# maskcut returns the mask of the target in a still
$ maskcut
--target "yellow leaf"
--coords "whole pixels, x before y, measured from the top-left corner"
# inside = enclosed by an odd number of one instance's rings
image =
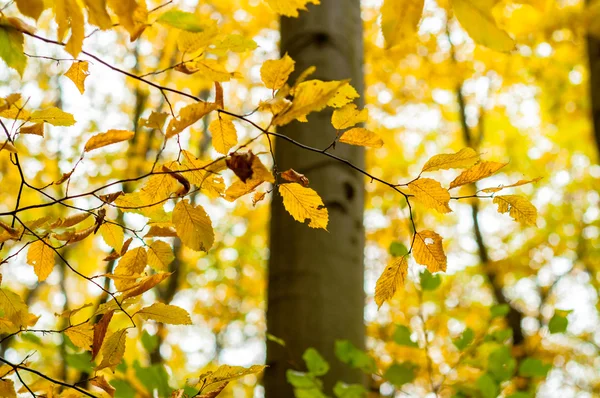
[[[320,4],[320,0],[266,0],[269,5],[277,14],[286,16],[291,17],[298,17],[298,10],[307,10],[306,5],[310,3],[315,4]]]
[[[30,245],[27,256],[27,263],[34,267],[34,271],[40,282],[45,280],[53,270],[55,264],[54,257],[54,252],[49,245],[50,243],[44,240],[39,240]]]
[[[148,265],[154,269],[158,271],[167,271],[169,264],[175,259],[171,246],[167,243],[160,240],[156,240],[149,246],[148,251]]]
[[[225,162],[216,162],[212,161],[208,162],[203,162],[193,156],[190,152],[184,150],[182,151],[183,159],[183,167],[178,170],[192,170],[182,174],[187,177],[189,181],[197,186],[206,194],[211,198],[220,197],[225,190],[225,184],[223,178],[219,175],[217,173],[222,170],[225,165]]]
[[[108,5],[119,18],[119,24],[126,29],[130,36],[130,41],[134,41],[139,37],[146,27],[147,25],[148,12],[145,0],[108,0]]]
[[[270,89],[276,90],[282,87],[287,81],[290,74],[294,71],[295,63],[286,53],[280,60],[268,60],[263,63],[260,70],[261,78],[266,87]]]
[[[214,59],[205,59],[194,62],[194,66],[198,69],[198,73],[201,74],[204,79],[212,81],[223,82],[229,81],[232,76],[232,73],[228,72],[225,68],[223,64],[218,61]]]
[[[471,167],[479,161],[479,155],[471,148],[462,148],[459,152],[452,154],[441,154],[431,157],[425,164],[422,169],[422,172],[428,172],[445,169],[462,168]]]
[[[134,137],[135,133],[133,131],[123,130],[116,130],[112,129],[114,130],[109,130],[105,133],[101,133],[93,136],[85,143],[84,151],[88,152],[92,150],[120,142],[128,140]]]
[[[87,61],[79,61],[73,63],[69,69],[64,75],[70,79],[76,86],[82,95],[84,93],[85,89],[84,83],[89,74],[88,69],[89,65]]]
[[[217,105],[213,103],[201,102],[189,105],[181,109],[177,119],[171,119],[167,128],[166,137],[169,138],[179,133],[196,122],[201,118],[212,111],[217,109]]]
[[[200,384],[202,387],[199,393],[202,393],[199,397],[216,397],[216,394],[209,394],[207,393],[221,391],[229,382],[247,375],[263,372],[266,367],[265,365],[253,365],[248,368],[238,366],[222,365],[213,372],[208,372],[189,383],[196,385]]]
[[[427,178],[420,178],[408,184],[410,191],[415,197],[420,202],[426,206],[434,209],[441,213],[448,213],[452,211],[448,204],[450,200],[450,195],[447,189],[443,188],[439,182],[435,180]]]
[[[115,251],[120,252],[123,244],[124,237],[124,233],[123,228],[118,225],[111,223],[104,222],[101,226],[99,230],[102,237],[106,244],[113,248]]]
[[[514,220],[526,225],[536,226],[537,222],[537,209],[524,197],[517,195],[502,195],[494,197],[493,203],[498,205],[498,211],[501,213],[509,212],[509,214]]]
[[[123,291],[122,299],[138,296],[149,290],[158,284],[171,275],[171,273],[158,273],[143,278],[138,282],[137,282],[127,289]]]
[[[93,325],[86,323],[83,324],[79,325],[68,328],[65,333],[69,338],[74,345],[87,351],[91,350],[91,348],[93,341]]]
[[[381,10],[381,23],[382,31],[385,41],[385,47],[390,48],[395,46],[415,37],[417,32],[420,19],[423,12],[424,0],[384,0]]]
[[[84,17],[81,9],[76,0],[56,0],[54,3],[54,8],[55,16],[58,27],[58,40],[61,41],[65,38],[66,33],[70,30],[71,33],[64,49],[76,59],[81,51],[85,35],[84,30]]]
[[[352,127],[356,124],[366,122],[368,117],[368,109],[358,110],[355,104],[351,103],[346,105],[341,108],[334,110],[331,121],[334,128],[338,130],[346,129]]]
[[[45,8],[43,0],[16,0],[16,3],[19,10],[23,15],[30,17],[37,20]]]
[[[28,126],[20,127],[19,132],[21,134],[29,134],[33,135],[44,136],[44,124],[42,123],[38,123]]]
[[[531,180],[520,180],[513,184],[507,185],[501,185],[497,187],[491,188],[486,188],[481,190],[482,192],[489,193],[493,193],[498,192],[506,188],[510,188],[524,185],[532,183],[535,183],[542,179],[542,177],[538,177]]]
[[[181,200],[175,207],[173,214],[173,222],[176,228],[177,234],[185,245],[196,251],[203,251],[207,252],[212,246],[214,242],[214,233],[211,221],[209,217],[201,206],[195,206],[191,204],[186,200]]]
[[[192,323],[190,316],[187,311],[177,306],[160,303],[155,303],[150,306],[141,309],[136,314],[147,320],[149,319],[157,322],[175,325],[191,325]]]
[[[0,151],[5,150],[9,152],[16,153],[18,153],[17,148],[11,143],[8,140],[0,144]]]
[[[379,308],[383,305],[383,303],[391,299],[397,291],[398,287],[403,285],[408,271],[408,265],[407,256],[402,256],[404,257],[394,259],[386,268],[377,281],[375,289],[375,300]]]
[[[499,28],[492,14],[492,10],[496,4],[496,0],[453,0],[452,3],[455,15],[461,25],[475,42],[494,50],[504,52],[509,52],[515,48],[514,42],[506,32]]]
[[[194,53],[214,43],[214,39],[218,33],[218,28],[216,22],[211,20],[203,26],[204,30],[201,32],[180,31],[177,40],[177,44],[179,51],[186,53]]]
[[[351,102],[355,99],[361,97],[358,93],[350,83],[346,82],[340,86],[335,93],[332,98],[328,100],[327,105],[332,107],[337,108],[341,107]],[[297,86],[300,83],[296,83]]]
[[[0,288],[0,309],[3,313],[3,316],[9,320],[18,327],[27,325],[29,321],[29,315],[28,308],[20,296],[8,290]]]
[[[45,122],[51,124],[55,126],[70,126],[76,123],[76,122],[72,114],[63,111],[56,107],[52,107],[41,111],[36,111],[30,116],[29,121],[35,123]]]
[[[251,50],[257,49],[257,45],[255,41],[242,35],[236,34],[228,34],[219,42],[214,44],[214,50],[222,51],[226,50],[241,53]]]
[[[460,186],[475,182],[490,176],[494,174],[499,170],[508,164],[508,163],[491,162],[487,161],[483,161],[468,169],[463,172],[456,178],[452,181],[450,185],[450,189]]]
[[[160,203],[171,196],[171,195],[176,189],[177,185],[177,181],[171,177],[170,177],[168,173],[158,174],[151,176],[141,190],[140,197],[143,201],[144,205],[155,205]]]
[[[265,181],[263,180],[251,178],[244,182],[240,180],[236,180],[233,184],[229,186],[225,192],[225,199],[232,202],[241,197],[251,192],[261,184]]]
[[[96,367],[96,371],[106,368],[110,368],[114,372],[116,367],[122,361],[125,350],[126,339],[127,333],[127,329],[120,329],[105,340],[102,350],[102,361],[100,365]]]
[[[84,0],[85,5],[88,12],[88,17],[89,23],[97,26],[101,29],[104,30],[108,29],[112,27],[112,22],[110,17],[106,9],[106,0]]]
[[[296,119],[302,121],[306,121],[306,117],[309,113],[322,110],[326,106],[328,102],[336,93],[339,88],[347,82],[336,81],[326,82],[318,80],[309,80],[298,85],[295,90],[292,105],[277,115],[273,119],[273,124],[279,126],[287,124]]]
[[[6,398],[17,398],[16,392],[14,387],[14,383],[12,380],[8,379],[4,379],[0,380],[0,396]]]
[[[144,270],[148,262],[147,252],[142,246],[128,251],[128,252],[123,255],[113,273],[118,276],[137,276]],[[121,279],[115,280],[115,285],[119,291],[129,288],[132,284],[131,280]]]
[[[304,223],[308,218],[309,222],[309,227],[314,228],[321,228],[326,230],[329,216],[321,198],[313,189],[304,187],[297,183],[287,183],[279,185],[279,191],[282,196],[284,207],[293,218],[298,221]]]
[[[360,127],[356,127],[349,130],[345,131],[339,139],[339,143],[340,142],[353,145],[378,148],[382,147],[384,143],[379,136],[375,133],[367,129]]]
[[[111,397],[114,397],[116,390],[104,377],[105,376],[96,376],[91,379],[89,379],[89,383],[94,386],[101,389],[105,392]]]
[[[140,125],[144,127],[155,129],[162,131],[164,124],[166,120],[169,115],[163,112],[157,112],[153,111],[147,119],[143,119],[145,118],[140,119]]]
[[[416,233],[412,250],[415,259],[420,265],[425,265],[430,272],[446,271],[447,263],[447,259],[443,249],[441,236],[432,231],[426,230]]]
[[[219,115],[219,117],[211,122],[208,129],[212,135],[212,143],[215,150],[220,153],[226,155],[233,146],[237,144],[237,133],[234,125],[232,121]]]

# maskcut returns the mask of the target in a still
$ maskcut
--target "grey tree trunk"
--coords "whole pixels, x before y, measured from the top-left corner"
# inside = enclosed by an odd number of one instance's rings
[[[314,347],[330,362],[331,369],[325,379],[326,390],[330,391],[335,382],[361,383],[364,377],[340,363],[334,356],[334,342],[338,339],[347,339],[360,348],[364,347],[364,269],[363,265],[364,231],[363,225],[364,185],[363,176],[318,153],[310,153],[282,140],[275,140],[276,162],[280,172],[292,167],[309,178],[311,188],[317,191],[322,198],[329,212],[328,232],[313,229],[294,220],[284,209],[279,195],[274,195],[271,217],[267,326],[268,332],[287,341],[286,349],[270,341],[267,345],[267,369],[264,380],[267,398],[286,398],[294,396],[285,376],[287,369],[304,370],[302,355],[308,347]],[[299,18],[281,18],[281,54],[287,53],[296,61],[295,76],[310,66],[316,66],[316,72],[311,78],[326,80],[351,79],[351,83],[362,96],[363,92],[362,64],[363,60],[362,23],[360,13],[360,0],[322,0],[320,6],[308,6],[309,10],[301,12]],[[336,134],[330,122],[332,112],[330,108],[319,113],[310,115],[307,123],[294,122],[278,131],[308,145],[322,149],[328,146]],[[360,167],[364,167],[364,150],[340,143],[335,150],[335,154],[345,158]]]

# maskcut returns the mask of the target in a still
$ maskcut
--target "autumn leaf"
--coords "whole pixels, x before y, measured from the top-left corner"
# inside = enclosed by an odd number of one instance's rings
[[[482,179],[490,176],[496,173],[502,168],[509,163],[504,163],[485,161],[481,161],[481,162],[468,169],[463,172],[456,178],[452,181],[450,185],[450,189],[464,185],[476,182]]]
[[[381,10],[381,21],[382,31],[385,41],[385,47],[390,48],[402,43],[416,36],[420,19],[423,12],[424,0],[384,0]]]
[[[20,296],[9,290],[0,288],[0,309],[3,313],[3,316],[8,319],[18,327],[27,325],[29,317],[28,307]]]
[[[19,10],[22,14],[30,17],[37,20],[45,8],[43,0],[16,0],[16,4]]]
[[[151,289],[167,278],[172,274],[170,273],[157,273],[140,279],[139,281],[134,284],[130,285],[127,289],[122,291],[122,298],[125,299],[132,297],[138,296],[142,294]]]
[[[292,169],[288,169],[288,170],[282,173],[281,172],[281,177],[286,180],[292,182],[296,182],[300,184],[305,187],[309,186],[309,181],[307,177],[303,174],[299,173]]]
[[[479,161],[479,154],[472,149],[467,147],[460,150],[459,152],[451,154],[440,154],[434,156],[427,161],[423,167],[421,172],[427,172],[457,168],[467,168],[472,166]]]
[[[208,128],[210,133],[212,134],[212,143],[215,150],[220,153],[226,155],[232,147],[237,144],[237,133],[234,125],[232,121],[220,115],[219,117],[211,122]]]
[[[175,258],[173,251],[170,245],[166,242],[159,240],[155,240],[148,248],[148,265],[154,269],[158,271],[167,271],[169,265]]]
[[[106,222],[101,225],[99,230],[102,237],[106,244],[113,248],[115,251],[120,252],[123,244],[124,237],[124,233],[123,228],[116,224]]]
[[[85,350],[90,350],[93,342],[93,326],[87,323],[82,324],[74,326],[67,329],[64,332],[69,338],[74,345]]]
[[[383,305],[383,303],[391,299],[395,294],[398,288],[404,284],[408,269],[408,263],[406,255],[398,258],[393,259],[376,282],[375,293],[375,300],[379,308]]]
[[[119,20],[119,24],[125,28],[129,34],[131,42],[135,41],[143,32],[147,25],[148,12],[145,0],[107,0],[108,5],[117,16]]]
[[[25,126],[20,128],[19,131],[20,134],[26,134],[37,135],[43,137],[44,135],[44,123],[36,123],[29,126]]]
[[[64,75],[70,79],[77,87],[81,94],[83,94],[85,90],[85,80],[89,75],[88,68],[89,64],[85,61],[78,61],[73,63],[69,69]]]
[[[448,204],[450,200],[450,194],[447,189],[443,188],[439,182],[433,179],[425,178],[420,178],[409,183],[408,187],[417,200],[428,207],[436,210],[441,213],[448,213],[452,211]]]
[[[535,183],[542,179],[542,177],[538,177],[531,180],[520,180],[513,184],[507,185],[501,185],[497,187],[481,189],[481,192],[490,193],[495,193],[507,188],[517,187],[523,185]]]
[[[5,398],[17,398],[13,380],[7,379],[1,379],[0,382],[0,396],[4,397]]]
[[[51,124],[55,126],[70,126],[76,123],[76,122],[72,114],[65,112],[60,109],[56,107],[52,107],[47,109],[33,112],[29,118],[29,122],[36,123],[45,122]]]
[[[288,183],[279,185],[279,191],[283,199],[283,203],[286,210],[295,220],[303,223],[308,219],[310,228],[321,228],[326,230],[329,218],[328,212],[323,203],[320,197],[313,189],[304,187],[297,183]]]
[[[320,0],[266,0],[266,1],[276,14],[283,15],[289,17],[298,17],[299,13],[297,12],[300,10],[307,10],[306,5],[310,3],[315,4],[320,4]]]
[[[537,210],[525,197],[517,195],[499,195],[501,196],[494,196],[493,203],[498,205],[498,211],[501,213],[508,213],[514,220],[526,225],[536,226],[537,222]]]
[[[120,329],[111,335],[105,342],[102,349],[102,362],[96,367],[96,371],[98,371],[109,367],[114,373],[116,366],[120,364],[123,358],[126,343],[127,329]]]
[[[348,82],[344,82],[336,91],[334,95],[327,101],[327,105],[334,108],[338,108],[343,106],[351,102],[355,99],[360,97],[360,96],[354,87]],[[301,79],[299,78],[296,86],[300,84]]]
[[[78,56],[82,48],[85,35],[84,28],[84,17],[81,9],[76,0],[56,0],[54,3],[54,10],[56,22],[58,26],[57,35],[59,41],[63,41],[68,31],[70,30],[70,36],[65,46],[65,50],[75,58]]]
[[[175,325],[190,325],[192,324],[190,316],[187,311],[179,307],[172,305],[168,305],[161,303],[155,303],[150,306],[141,309],[136,314],[146,320],[153,320],[157,322]]]
[[[221,365],[213,372],[208,372],[196,379],[188,382],[189,384],[202,386],[198,398],[203,398],[214,397],[217,395],[208,395],[209,393],[223,390],[229,382],[247,375],[263,372],[266,367],[265,365],[252,365],[251,367],[247,368],[240,366]]]
[[[94,25],[98,27],[102,30],[105,30],[111,28],[113,24],[110,16],[107,11],[106,6],[106,0],[84,0],[85,6],[88,12],[88,17],[89,23]]]
[[[506,32],[499,28],[491,12],[496,4],[496,0],[453,0],[452,4],[455,15],[461,25],[475,42],[494,50],[504,52],[509,52],[515,48],[514,42]]]
[[[361,146],[378,148],[382,147],[384,143],[379,136],[375,133],[367,129],[360,127],[356,127],[349,130],[345,131],[339,139],[339,142],[348,144],[353,145]]]
[[[114,310],[109,310],[103,314],[101,319],[94,325],[93,330],[92,355],[92,360],[96,357],[100,350],[105,338],[107,330],[114,313]]]
[[[268,60],[263,63],[260,70],[261,78],[266,87],[273,90],[278,90],[286,83],[290,75],[294,71],[295,63],[286,53],[280,60]]]
[[[223,178],[218,174],[226,165],[226,163],[222,161],[218,162],[212,161],[205,162],[198,159],[189,152],[190,151],[182,150],[183,166],[179,170],[188,172],[183,173],[189,180],[192,183],[198,187],[211,198],[220,197],[223,193],[225,189],[225,184]]]
[[[166,137],[169,138],[179,133],[196,122],[201,118],[212,111],[218,108],[215,103],[199,102],[187,106],[181,109],[177,118],[170,121],[166,132]]]
[[[156,22],[186,31],[193,32],[203,32],[203,26],[199,23],[200,17],[192,13],[182,11],[174,9],[175,10],[170,10],[162,14],[156,21]]]
[[[49,276],[53,269],[55,264],[54,257],[55,253],[51,247],[49,241],[45,240],[38,240],[29,246],[27,257],[27,263],[34,267],[34,271],[38,278],[38,281],[44,281]]]
[[[85,145],[84,150],[86,152],[106,146],[124,141],[129,140],[134,137],[135,133],[133,131],[121,130],[109,130],[105,133],[102,133],[95,135],[88,140]]]
[[[412,252],[415,259],[420,265],[425,265],[430,272],[446,271],[447,263],[447,259],[443,249],[441,236],[432,231],[426,230],[415,233],[414,246],[413,244]]]
[[[24,39],[23,34],[12,27],[0,24],[0,58],[5,62],[7,66],[14,69],[22,76],[26,67],[27,59],[23,52],[23,47]]]
[[[146,249],[143,247],[139,247],[128,251],[119,261],[114,271],[115,275],[129,276],[133,276],[138,275],[144,270],[147,264],[148,260]],[[118,289],[121,290],[124,286],[122,284],[116,283]],[[124,284],[126,286],[129,284]]]
[[[96,376],[89,380],[90,384],[105,391],[110,397],[114,397],[115,395],[116,389],[103,377],[105,376]]]
[[[167,118],[169,115],[163,112],[157,112],[153,111],[147,119],[144,118],[140,119],[140,125],[144,127],[155,129],[162,131]]]
[[[338,109],[334,110],[331,121],[334,128],[338,130],[346,129],[352,127],[356,124],[366,122],[368,117],[368,109],[358,110],[355,104],[351,103],[344,106]]]
[[[173,212],[173,222],[176,228],[177,234],[185,245],[196,251],[208,251],[212,246],[214,242],[214,233],[211,221],[209,217],[200,205],[195,206],[191,204],[186,200],[182,200],[177,203]]]

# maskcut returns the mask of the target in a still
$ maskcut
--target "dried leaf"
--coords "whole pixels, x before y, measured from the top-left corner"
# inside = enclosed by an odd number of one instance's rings
[[[114,313],[114,310],[109,310],[103,314],[101,319],[94,326],[93,331],[92,354],[92,361],[100,351],[102,345],[109,325]]]
[[[299,173],[292,169],[288,169],[288,170],[282,173],[281,172],[281,177],[286,180],[292,182],[296,182],[300,184],[304,187],[306,187],[309,185],[309,181],[307,177],[303,174]]]

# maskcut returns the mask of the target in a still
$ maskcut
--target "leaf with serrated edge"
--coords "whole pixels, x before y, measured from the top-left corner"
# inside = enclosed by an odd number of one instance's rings
[[[340,142],[353,145],[378,148],[382,147],[384,143],[380,137],[375,133],[367,129],[360,127],[356,127],[351,129],[344,132],[338,141]]]
[[[115,251],[120,252],[123,244],[124,236],[124,232],[122,227],[118,225],[111,223],[104,222],[101,226],[99,230],[102,237],[106,244],[113,248]]]
[[[74,345],[85,350],[90,350],[93,342],[93,326],[87,323],[82,324],[68,328],[64,332],[69,338]]]
[[[304,187],[297,183],[287,183],[279,185],[279,191],[282,196],[285,209],[296,220],[302,223],[309,219],[309,227],[314,228],[321,228],[326,230],[329,218],[327,209],[325,207],[321,198],[313,189]]]
[[[133,131],[121,130],[116,130],[112,129],[114,130],[109,130],[105,133],[101,133],[93,136],[85,143],[84,151],[88,152],[92,150],[124,141],[129,140],[134,137],[135,133]]]
[[[458,177],[453,180],[450,185],[450,189],[464,185],[476,182],[480,180],[488,177],[496,173],[502,168],[509,163],[504,163],[485,161],[479,163],[461,173]]]
[[[184,309],[177,306],[160,303],[155,303],[150,306],[141,309],[136,314],[146,320],[150,319],[157,322],[175,325],[191,325],[192,323],[189,313]]]
[[[366,122],[368,117],[368,109],[358,110],[356,104],[351,103],[344,106],[338,109],[334,110],[331,121],[334,128],[338,130],[346,129],[352,127],[356,124]]]
[[[381,275],[377,281],[375,289],[375,301],[380,308],[383,304],[383,303],[391,299],[397,291],[398,287],[403,285],[408,271],[408,264],[407,257],[405,256],[398,258],[394,258]]]
[[[225,117],[220,116],[211,122],[208,129],[212,136],[212,143],[215,150],[220,153],[226,155],[232,147],[237,144],[237,134],[234,123]]]
[[[76,123],[76,122],[72,114],[65,112],[60,109],[56,107],[52,107],[47,109],[33,112],[29,119],[30,122],[35,123],[45,122],[55,126],[70,126]]]
[[[176,228],[177,234],[185,245],[196,251],[208,251],[212,246],[214,242],[214,233],[211,220],[205,211],[201,206],[195,206],[191,204],[185,199],[177,203],[173,212],[173,222]]]
[[[114,372],[115,368],[122,361],[125,350],[126,339],[127,333],[127,329],[120,329],[111,335],[105,342],[102,349],[102,363],[96,367],[96,371],[106,368],[110,368]]]
[[[73,63],[69,69],[64,75],[70,79],[77,87],[81,94],[83,94],[85,90],[85,79],[89,76],[88,67],[89,65],[87,61],[79,61]]]
[[[160,271],[167,271],[169,264],[175,259],[171,246],[167,243],[160,240],[155,240],[148,248],[148,264],[154,269]]]
[[[493,198],[493,203],[498,205],[498,212],[503,213],[509,212],[509,214],[514,220],[526,225],[536,226],[537,222],[537,210],[525,197],[517,195],[500,195]]]
[[[447,259],[443,249],[441,236],[433,231],[425,230],[416,233],[412,250],[413,255],[418,264],[425,265],[430,272],[446,271],[447,263]]]
[[[51,247],[49,242],[43,240],[39,240],[30,245],[27,256],[27,263],[34,267],[34,271],[38,278],[38,281],[44,281],[49,276],[53,269],[55,264],[54,257],[55,253]]]
[[[260,70],[261,78],[266,87],[270,89],[276,90],[282,87],[287,81],[290,75],[294,70],[295,62],[286,53],[280,60],[268,60],[263,63]]]
[[[432,157],[426,162],[422,169],[422,172],[429,172],[439,170],[458,168],[467,168],[472,166],[479,161],[479,154],[472,149],[467,147],[453,154],[439,154]]]
[[[408,187],[417,200],[427,207],[432,208],[441,213],[448,213],[452,211],[449,206],[450,196],[449,192],[436,180],[427,178],[420,178],[408,184]]]

